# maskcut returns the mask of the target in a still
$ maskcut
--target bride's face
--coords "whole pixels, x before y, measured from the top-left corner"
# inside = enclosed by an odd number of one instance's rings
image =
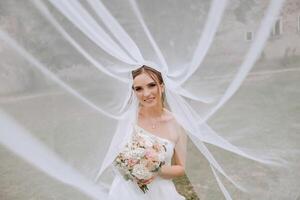
[[[152,107],[161,105],[162,99],[163,85],[158,83],[158,81],[153,79],[151,76],[146,73],[141,73],[141,74],[135,77],[133,81],[133,88],[138,99],[141,105],[147,107]]]

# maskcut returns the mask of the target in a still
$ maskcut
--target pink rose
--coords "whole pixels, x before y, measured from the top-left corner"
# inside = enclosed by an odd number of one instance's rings
[[[133,159],[129,159],[128,161],[128,165],[131,167],[135,165],[138,161],[139,160]]]
[[[145,156],[147,159],[151,159],[155,157],[156,152],[152,149],[148,149],[145,154]]]

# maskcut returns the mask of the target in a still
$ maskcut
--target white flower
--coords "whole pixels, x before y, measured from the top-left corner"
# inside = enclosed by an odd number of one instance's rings
[[[153,146],[153,143],[148,139],[146,139],[145,142],[145,147],[148,148]]]
[[[141,164],[138,164],[134,166],[132,173],[135,177],[139,179],[143,179],[146,180],[151,178],[152,177],[152,173],[150,172],[149,171],[145,166]]]
[[[138,159],[144,156],[145,152],[145,149],[141,148],[137,148],[132,150],[128,152],[126,153],[128,153],[128,157],[129,157],[133,159]]]

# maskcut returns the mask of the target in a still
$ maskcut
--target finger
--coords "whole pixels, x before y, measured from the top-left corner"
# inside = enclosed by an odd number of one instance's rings
[[[146,183],[152,180],[152,178],[148,179],[142,182],[145,183]]]
[[[152,182],[154,178],[150,178],[150,179],[143,183],[148,184]]]

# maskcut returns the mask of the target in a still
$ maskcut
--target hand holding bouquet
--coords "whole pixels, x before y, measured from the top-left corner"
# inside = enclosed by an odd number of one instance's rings
[[[137,183],[141,190],[145,193],[148,189],[147,185],[149,184],[149,180],[154,178],[156,174],[165,162],[164,162],[166,154],[166,148],[164,143],[159,140],[149,136],[145,135],[141,135],[136,133],[133,136],[130,142],[128,142],[123,150],[119,153],[114,162],[114,164],[122,175],[123,175],[126,180],[130,180]]]

